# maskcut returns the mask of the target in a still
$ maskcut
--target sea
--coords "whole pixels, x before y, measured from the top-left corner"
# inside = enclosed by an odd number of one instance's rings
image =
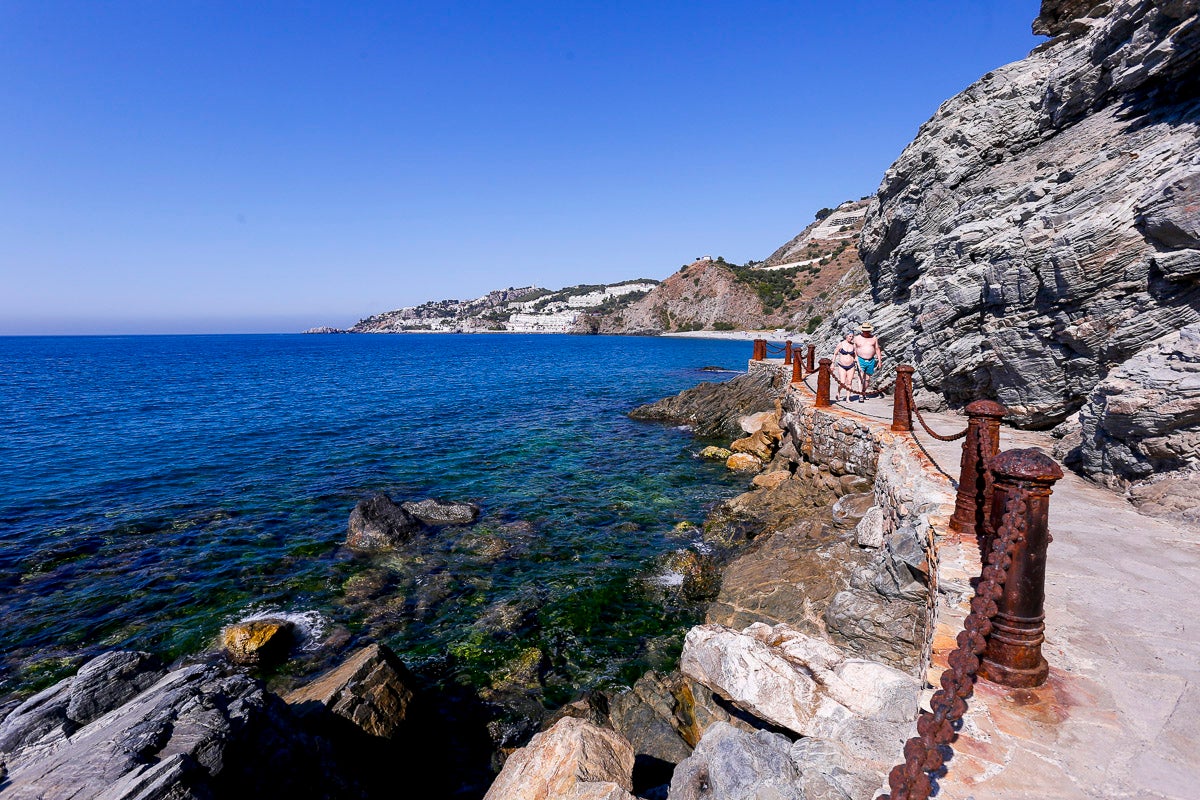
[[[725,380],[746,368],[749,342],[677,338],[497,334],[267,335],[0,338],[0,697],[25,694],[71,673],[83,661],[109,649],[145,649],[169,661],[213,651],[223,625],[256,617],[284,617],[297,623],[300,637],[292,672],[312,671],[362,641],[383,641],[418,673],[484,691],[520,680],[535,683],[539,701],[551,708],[588,688],[618,685],[677,656],[682,633],[703,611],[672,591],[680,578],[667,567],[671,553],[704,550],[698,528],[713,505],[745,489],[745,480],[696,455],[704,444],[684,428],[629,420],[628,410],[704,381]],[[358,499],[382,491],[398,502],[433,497],[479,504],[481,519],[472,526],[428,529],[395,553],[359,554],[345,548],[348,516]]]

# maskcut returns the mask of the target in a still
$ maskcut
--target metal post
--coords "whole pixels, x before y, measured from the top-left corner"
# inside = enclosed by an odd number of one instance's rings
[[[792,362],[793,371],[792,369],[792,382],[801,382],[803,379],[803,368],[801,359],[798,352]]]
[[[1017,538],[1003,588],[978,675],[995,683],[1016,688],[1036,687],[1045,682],[1050,669],[1040,650],[1044,637],[1044,588],[1047,547],[1050,539],[1048,528],[1048,506],[1052,485],[1064,475],[1056,462],[1040,450],[1031,448],[1006,451],[991,460],[990,466],[994,476],[994,489],[990,515],[992,531],[999,531],[1003,522],[1003,514],[1009,497],[1016,495],[1024,501],[1024,508],[1014,523],[1024,534]]]
[[[991,400],[976,400],[965,407],[968,418],[968,431],[962,447],[961,466],[954,514],[949,522],[950,529],[961,533],[982,535],[984,527],[984,515],[988,513],[990,497],[985,496],[987,483],[985,475],[988,461],[999,453],[999,443],[1001,419],[1007,412],[1006,407]]]
[[[916,368],[906,364],[899,364],[896,368],[897,375],[894,390],[893,418],[890,430],[894,432],[912,432],[912,409],[911,405],[912,391],[912,375]]]
[[[833,361],[828,358],[822,358],[819,362],[818,378],[817,385],[817,395],[815,403],[815,407],[826,407],[832,405],[830,394],[831,382],[831,374],[830,367]]]
[[[760,361],[764,360],[766,353],[766,340],[762,339],[753,339],[753,353],[752,360],[756,361]]]
[[[815,363],[815,344],[810,343],[807,347],[805,370],[810,374],[816,370]]]
[[[785,343],[785,356],[784,365],[787,366],[792,364],[793,355],[792,344],[791,340],[787,340]]]

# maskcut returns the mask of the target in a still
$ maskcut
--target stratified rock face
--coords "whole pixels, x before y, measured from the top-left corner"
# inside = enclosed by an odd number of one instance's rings
[[[151,658],[142,653],[113,653],[90,662],[78,673],[23,703],[0,726],[0,756],[8,771],[3,797],[33,800],[177,800],[223,796],[234,787],[240,796],[259,796],[270,787],[274,796],[313,797],[349,790],[349,785],[333,776],[317,745],[296,730],[288,729],[284,706],[248,676],[227,673],[217,665],[194,664],[163,675]],[[252,764],[257,774],[244,771]]]
[[[959,405],[984,396],[1000,400],[1024,424],[1049,426],[1075,411],[1110,370],[1161,337],[1200,319],[1200,7],[1200,0],[1124,0],[1084,10],[1090,3],[1046,2],[1038,29],[1065,34],[1037,49],[1026,59],[996,70],[941,106],[886,174],[868,212],[859,246],[873,289],[843,309],[841,320],[872,318],[889,357],[917,365],[919,381]]]
[[[421,521],[382,493],[378,493],[357,503],[349,518],[346,544],[353,549],[371,551],[391,549],[404,543],[421,527]]]
[[[534,736],[528,745],[512,754],[485,796],[485,800],[547,800],[572,797],[576,800],[632,800],[632,774],[635,758],[631,746],[617,733],[578,718],[564,717],[547,730]]]
[[[1056,36],[1068,31],[1071,21],[1087,16],[1088,12],[1094,7],[1103,5],[1095,0],[1043,0],[1039,16],[1033,23],[1033,33],[1041,35]]]
[[[1200,465],[1200,322],[1160,339],[1115,370],[1097,386],[1080,412],[1082,435],[1079,466],[1087,474],[1116,488],[1124,488],[1131,481],[1147,478],[1154,473],[1178,470]]]

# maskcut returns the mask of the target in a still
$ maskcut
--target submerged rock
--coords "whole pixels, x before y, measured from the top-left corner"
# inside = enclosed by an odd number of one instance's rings
[[[710,445],[705,447],[700,451],[699,456],[704,459],[717,460],[723,461],[727,459],[733,454],[729,449]]]
[[[480,507],[474,503],[451,501],[430,498],[415,502],[406,502],[401,504],[401,508],[425,524],[437,526],[452,525],[464,525],[473,523],[478,519],[480,512]]]
[[[393,502],[386,494],[376,493],[370,497],[359,501],[350,515],[346,544],[353,549],[371,551],[391,549],[408,541],[422,526],[420,521],[408,511]]]

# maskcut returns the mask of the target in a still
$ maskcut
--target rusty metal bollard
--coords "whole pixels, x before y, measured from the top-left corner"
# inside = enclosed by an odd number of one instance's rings
[[[807,373],[810,374],[816,371],[815,362],[815,344],[810,343],[807,347],[806,360],[805,368]]]
[[[986,470],[988,461],[999,453],[1001,419],[1007,412],[1006,407],[991,400],[977,400],[967,405],[965,410],[969,418],[967,434],[962,447],[961,466],[954,514],[949,522],[950,529],[961,533],[982,535],[984,528],[984,515],[988,513],[988,505],[991,498],[986,496],[987,490]]]
[[[785,356],[784,365],[787,366],[792,364],[793,356],[793,346],[791,340],[787,340],[785,343]]]
[[[994,488],[990,515],[991,531],[999,531],[1004,523],[1003,514],[1010,497],[1017,496],[1019,500],[1012,522],[1023,535],[1018,537],[1004,583],[1002,595],[997,602],[998,608],[981,662],[979,675],[995,683],[1011,687],[1026,688],[1040,686],[1047,679],[1049,667],[1041,652],[1044,635],[1044,589],[1047,548],[1050,538],[1048,527],[1049,499],[1053,484],[1064,476],[1056,462],[1040,450],[1031,448],[1006,451],[992,459],[990,465],[994,478]]]
[[[799,382],[803,381],[803,371],[802,362],[798,352],[792,362],[793,371],[792,369],[792,382]]]
[[[894,432],[912,432],[912,378],[915,368],[906,364],[899,364],[896,368],[897,375],[894,390],[893,418],[890,430]]]
[[[753,339],[753,351],[752,360],[757,361],[763,361],[766,355],[766,340],[762,339]]]
[[[831,384],[831,368],[832,360],[828,358],[822,358],[819,362],[818,378],[817,385],[817,395],[815,403],[815,407],[827,407],[832,405],[830,394]]]

